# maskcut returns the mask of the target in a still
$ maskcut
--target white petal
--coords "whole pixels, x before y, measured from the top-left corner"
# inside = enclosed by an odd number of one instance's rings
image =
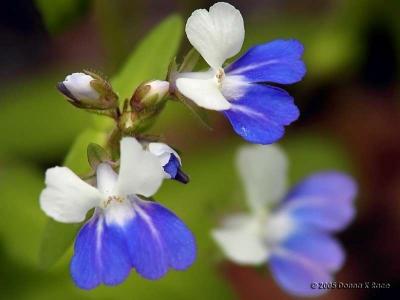
[[[118,175],[117,174],[108,163],[102,163],[97,166],[96,174],[97,184],[97,186],[98,190],[107,197],[108,196],[117,194],[116,193],[116,184],[118,179]]]
[[[231,105],[224,97],[221,92],[214,74],[210,73],[210,78],[205,79],[191,78],[181,77],[176,80],[176,85],[180,93],[194,102],[199,106],[207,109],[220,111],[221,110],[226,110],[231,108]]]
[[[262,208],[280,201],[286,191],[287,167],[287,159],[285,155],[278,146],[274,145],[263,146],[259,145],[253,145],[249,146],[245,146],[240,149],[237,156],[237,165],[239,172],[244,184],[248,204],[252,210],[257,211]]]
[[[40,195],[40,204],[41,208],[47,215],[60,222],[69,223],[75,223],[82,222],[85,218],[87,211],[98,205],[102,198],[102,194],[95,188],[85,182],[81,179],[68,168],[64,167],[54,167],[46,171],[46,180],[45,178],[46,187]]]
[[[75,98],[79,100],[88,99],[98,99],[100,95],[90,84],[90,82],[95,79],[91,76],[84,73],[74,73],[67,76],[63,83],[64,85]]]
[[[150,152],[158,157],[162,166],[164,166],[169,162],[171,154],[173,154],[178,160],[181,165],[181,161],[180,157],[176,151],[165,143],[153,142],[154,143],[149,143],[148,148]]]
[[[120,195],[139,194],[148,197],[156,193],[160,186],[164,177],[164,173],[158,158],[149,152],[144,150],[142,146],[135,138],[126,137],[121,140],[121,151],[120,168],[118,180],[118,190]]]
[[[206,9],[201,9],[194,11],[187,21],[186,26],[186,33],[190,42],[208,63],[212,68],[220,68],[225,60],[237,54],[240,50],[242,46],[244,38],[244,28],[243,19],[239,11],[229,4],[223,2],[219,2],[210,7],[209,13]]]
[[[215,240],[229,259],[238,264],[257,265],[266,261],[269,255],[267,247],[264,242],[262,234],[263,231],[262,224],[259,217],[247,215],[237,215],[229,218],[224,222],[224,226],[218,229],[213,230],[212,235]]]

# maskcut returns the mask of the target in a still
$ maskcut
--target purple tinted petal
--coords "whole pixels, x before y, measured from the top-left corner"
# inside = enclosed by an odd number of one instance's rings
[[[229,99],[232,104],[232,109],[224,111],[225,116],[227,117],[232,125],[235,132],[241,136],[246,140],[253,143],[264,144],[270,144],[275,142],[283,136],[284,132],[284,125],[288,125],[299,117],[299,111],[293,102],[293,98],[284,90],[266,85],[256,84],[249,84],[244,95],[237,99]]]
[[[101,272],[99,272],[96,251],[96,242],[97,238],[96,235],[98,220],[99,219],[95,216],[90,220],[80,229],[74,245],[74,255],[73,255],[70,267],[71,275],[76,285],[83,289],[92,289],[101,283]]]
[[[335,171],[326,171],[322,172],[316,173],[303,180],[291,189],[286,198],[289,201],[299,197],[320,196],[331,201],[342,199],[350,202],[354,200],[357,192],[357,187],[354,179],[347,174]]]
[[[129,274],[132,267],[130,258],[124,234],[120,227],[116,226],[106,226],[105,224],[103,231],[103,236],[101,248],[101,262],[102,280],[104,284],[109,285],[116,285],[122,283],[126,278]]]
[[[102,283],[109,285],[115,285],[120,283],[128,276],[131,266],[129,256],[122,232],[115,228],[106,226],[102,215],[96,215],[83,226],[78,235],[74,247],[74,253],[71,263],[71,274],[73,279],[77,286],[83,289],[91,289]]]
[[[344,252],[338,241],[329,235],[325,233],[315,231],[303,230],[299,230],[291,235],[281,246],[293,253],[313,262],[320,267],[328,271],[336,271],[341,268],[344,261]]]
[[[313,175],[307,178],[294,187],[289,193],[281,209],[286,211],[295,219],[297,223],[314,228],[326,230],[340,230],[347,226],[354,217],[355,210],[353,205],[353,201],[356,195],[356,184],[352,178],[342,173],[336,172],[322,172]]]
[[[279,251],[281,252],[272,254],[269,260],[269,263],[272,275],[278,284],[286,291],[291,294],[298,296],[316,296],[322,294],[328,290],[314,288],[316,289],[311,288],[311,283],[326,282],[331,282],[332,280],[330,274],[318,265],[294,253],[283,251]]]
[[[169,268],[180,270],[188,268],[195,261],[196,251],[194,237],[184,223],[174,214],[159,204],[147,201],[138,201],[135,208],[137,213],[136,217],[125,227],[125,232],[129,247],[132,263],[139,274],[148,279],[158,279],[166,274]]]
[[[148,203],[148,202],[141,205],[142,209],[152,218],[155,226],[158,230],[163,240],[164,249],[167,255],[169,266],[178,270],[183,270],[192,265],[196,257],[196,245],[195,240],[191,232],[187,227],[174,213],[157,203]]]
[[[172,177],[170,178],[175,178],[180,167],[180,165],[179,161],[174,154],[171,154],[168,163],[163,167],[165,172],[169,174]]]
[[[303,45],[298,40],[276,40],[271,42],[250,48],[245,54],[229,66],[225,70],[228,75],[239,75],[244,76],[251,82],[271,82],[283,84],[290,84],[300,81],[306,73],[305,65],[301,59],[304,49]]]
[[[189,178],[181,169],[181,165],[179,159],[173,154],[171,154],[170,158],[167,164],[163,167],[165,172],[169,174],[171,177],[173,179],[185,184],[189,182]]]

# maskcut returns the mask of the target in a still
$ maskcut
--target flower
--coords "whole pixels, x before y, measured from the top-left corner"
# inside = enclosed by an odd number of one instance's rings
[[[104,79],[97,74],[85,71],[85,73],[79,72],[66,76],[65,80],[57,85],[58,90],[67,97],[68,101],[76,107],[87,109],[104,110],[116,108],[118,105],[118,96],[113,91],[110,84]]]
[[[161,104],[163,104],[163,101],[169,92],[170,85],[168,81],[156,80],[146,82],[140,85],[136,90],[132,98],[132,106],[136,108],[141,109],[151,107],[156,107]]]
[[[83,222],[89,209],[95,208],[93,215],[83,226],[77,236],[70,268],[72,277],[77,286],[84,289],[92,289],[100,284],[115,285],[123,282],[133,268],[143,277],[154,280],[164,276],[169,269],[184,270],[194,262],[196,254],[196,248],[193,235],[183,222],[173,213],[160,204],[143,199],[156,193],[164,177],[164,173],[157,157],[147,151],[133,138],[123,138],[121,142],[121,157],[119,174],[118,176],[107,162],[99,164],[96,171],[97,189],[82,180],[69,169],[65,167],[55,167],[46,171],[46,187],[40,195],[40,205],[45,213],[57,221],[67,223]]]
[[[156,142],[148,143],[148,148],[151,153],[157,156],[160,160],[161,165],[164,171],[164,177],[168,179],[174,179],[181,182],[185,184],[189,182],[189,178],[181,169],[182,164],[181,159],[178,153],[173,149],[167,145],[163,143]]]
[[[66,96],[71,99],[75,101],[87,100],[88,99],[96,100],[100,98],[100,94],[92,87],[91,82],[96,79],[91,76],[81,72],[77,73],[73,73],[67,76],[64,81],[58,84],[58,89]]]
[[[237,165],[244,184],[248,204],[252,212],[239,214],[226,218],[221,227],[212,231],[212,236],[228,258],[239,264],[256,265],[268,262],[272,275],[278,284],[289,293],[299,296],[310,296],[322,294],[325,290],[317,289],[312,289],[311,284],[315,282],[332,282],[332,274],[340,269],[344,261],[344,252],[338,241],[331,235],[335,232],[344,229],[354,217],[354,210],[353,201],[356,195],[356,185],[352,178],[342,173],[334,171],[316,173],[303,180],[286,193],[286,179],[287,161],[285,156],[277,146],[262,146],[247,146],[240,150],[237,160]]]
[[[228,3],[220,2],[210,7],[209,11],[203,9],[195,10],[186,22],[186,33],[190,42],[209,65],[210,69],[204,72],[192,72],[177,74],[175,84],[179,92],[203,108],[220,111],[227,117],[236,132],[246,140],[253,143],[268,144],[275,142],[283,136],[285,126],[296,120],[299,116],[298,108],[294,105],[292,97],[283,89],[269,85],[269,83],[290,84],[300,81],[306,72],[305,66],[301,59],[303,48],[302,44],[295,40],[277,40],[250,48],[246,53],[228,66],[223,67],[224,62],[238,53],[242,46],[245,34],[242,16],[239,11]]]

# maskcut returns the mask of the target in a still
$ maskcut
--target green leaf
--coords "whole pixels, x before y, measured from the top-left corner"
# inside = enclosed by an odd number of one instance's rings
[[[179,68],[179,73],[184,72],[190,72],[194,69],[198,62],[200,58],[200,54],[197,52],[195,48],[192,48],[185,56],[183,61]]]
[[[183,22],[180,16],[172,15],[162,22],[145,37],[128,57],[125,63],[119,72],[112,78],[111,82],[113,89],[119,96],[121,103],[126,99],[130,98],[135,90],[142,82],[154,79],[161,79],[166,77],[169,64],[177,52],[182,37],[183,27]],[[103,130],[111,128],[113,121],[97,116],[93,116],[94,122],[96,128]]]
[[[189,109],[190,111],[203,126],[209,130],[212,130],[208,115],[206,110],[198,106],[193,102],[178,92],[176,92],[176,95],[179,100],[183,103],[185,107]]]
[[[84,0],[55,0],[51,1],[51,3],[47,0],[35,0],[35,4],[42,16],[44,22],[49,32],[53,34],[58,32],[64,29],[76,19],[84,14],[89,6],[90,1]]]
[[[133,53],[128,58],[122,69],[112,80],[112,85],[115,91],[119,94],[121,101],[132,96],[133,92],[140,83],[148,80],[165,78],[169,64],[177,52],[181,40],[183,29],[183,23],[181,17],[174,15],[169,17],[154,29],[150,33],[137,47]]]
[[[65,153],[65,149],[73,142],[75,138],[82,130],[88,126],[90,117],[86,112],[75,108],[55,89],[56,82],[64,78],[63,74],[51,72],[47,75],[36,74],[34,78],[27,80],[23,78],[18,80],[14,83],[3,86],[1,94],[0,109],[0,128],[8,130],[2,130],[0,148],[0,157],[4,157],[8,161],[11,157],[32,159],[46,161],[57,160]],[[23,136],[23,142],[20,141]]]
[[[1,194],[0,209],[1,213],[0,224],[0,248],[10,257],[22,264],[27,265],[32,267],[37,265],[37,258],[39,247],[41,233],[46,221],[46,217],[40,209],[38,197],[43,186],[43,175],[37,170],[25,165],[2,165],[0,169],[0,186]]]
[[[89,163],[87,159],[87,151],[89,144],[94,143],[104,146],[105,144],[107,135],[103,132],[99,131],[95,129],[85,129],[78,137],[72,146],[65,160],[64,165],[68,167],[76,173],[82,176],[87,175],[91,171]]]
[[[354,168],[351,164],[351,160],[347,153],[339,142],[332,137],[327,136],[323,136],[315,132],[302,132],[285,140],[284,138],[283,146],[289,158],[289,173],[290,181],[292,184],[297,182],[314,172],[329,170],[335,170],[347,172],[351,172]]]
[[[74,240],[74,239],[81,224],[66,224],[57,222],[51,219],[49,219],[45,227],[43,234],[39,251],[39,266],[43,269],[47,269],[54,265],[63,255],[68,249]]]
[[[99,145],[95,143],[90,143],[88,146],[87,151],[87,155],[88,161],[92,169],[95,170],[99,164],[111,160],[110,156],[104,148]]]

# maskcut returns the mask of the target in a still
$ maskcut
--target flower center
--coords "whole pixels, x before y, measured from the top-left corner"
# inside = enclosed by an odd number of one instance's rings
[[[103,202],[103,208],[106,208],[113,203],[123,203],[125,199],[125,197],[114,195],[110,196],[108,196]]]
[[[217,80],[217,84],[220,89],[222,85],[222,81],[223,81],[225,77],[225,73],[223,68],[219,68],[217,71],[215,76]]]

